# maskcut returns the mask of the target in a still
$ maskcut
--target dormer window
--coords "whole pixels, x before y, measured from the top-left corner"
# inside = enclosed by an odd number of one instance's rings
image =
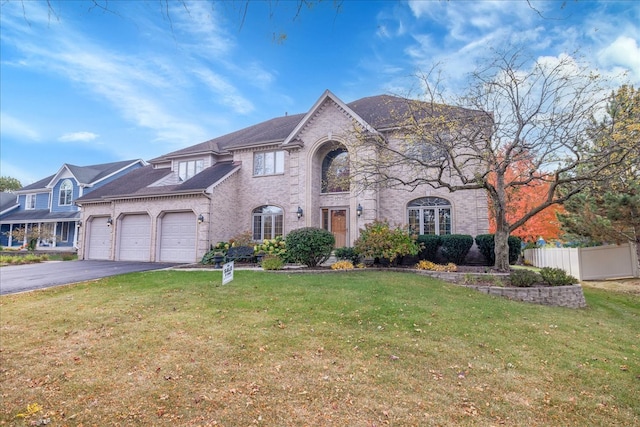
[[[185,181],[189,179],[199,173],[204,169],[204,160],[199,160],[181,161],[178,165],[178,175],[181,181]]]
[[[35,209],[36,203],[36,194],[28,194],[26,195],[25,204],[25,209],[27,210],[31,210]]]
[[[59,194],[59,206],[68,206],[72,204],[73,187],[71,182],[68,178],[62,182],[60,187]]]

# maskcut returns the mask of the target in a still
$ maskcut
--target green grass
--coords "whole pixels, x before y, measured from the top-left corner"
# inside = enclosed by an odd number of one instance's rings
[[[255,425],[286,426],[347,425],[352,426],[507,425],[532,426],[637,425],[640,421],[640,298],[636,295],[584,288],[589,309],[577,310],[530,305],[492,297],[426,277],[402,273],[361,271],[321,274],[299,274],[235,271],[235,281],[222,287],[219,271],[163,271],[119,276],[90,283],[0,298],[0,425],[26,425],[49,418],[53,425]],[[36,403],[42,409],[28,412],[28,405]]]

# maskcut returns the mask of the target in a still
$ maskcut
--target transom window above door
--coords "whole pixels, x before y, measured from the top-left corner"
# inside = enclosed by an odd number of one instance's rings
[[[433,234],[440,235],[451,234],[452,228],[451,206],[449,201],[445,199],[437,197],[424,197],[410,201],[407,208],[408,214],[408,221],[410,232],[418,234]]]
[[[349,164],[348,151],[343,147],[339,147],[329,152],[324,158],[322,164],[322,193],[343,192],[348,192],[350,188]]]

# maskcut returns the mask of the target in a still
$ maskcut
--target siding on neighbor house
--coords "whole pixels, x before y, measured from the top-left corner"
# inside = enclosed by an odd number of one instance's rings
[[[45,193],[39,192],[41,193],[36,193],[36,197],[35,210],[43,210],[41,209],[48,210],[49,208],[49,193]],[[26,199],[27,195],[22,193],[19,197],[18,201],[21,206],[17,209],[22,211],[26,210]]]
[[[61,178],[54,186],[51,194],[52,200],[50,212],[64,212],[77,211],[80,209],[73,203],[79,196],[79,188],[77,183],[75,179],[71,178]],[[72,200],[70,205],[66,205],[62,206],[59,204],[60,198],[60,188],[63,182],[68,179],[72,185]]]

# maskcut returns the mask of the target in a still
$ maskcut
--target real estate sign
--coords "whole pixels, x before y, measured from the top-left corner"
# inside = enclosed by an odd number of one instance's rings
[[[223,265],[222,284],[224,285],[232,281],[233,280],[234,270],[234,260]]]

